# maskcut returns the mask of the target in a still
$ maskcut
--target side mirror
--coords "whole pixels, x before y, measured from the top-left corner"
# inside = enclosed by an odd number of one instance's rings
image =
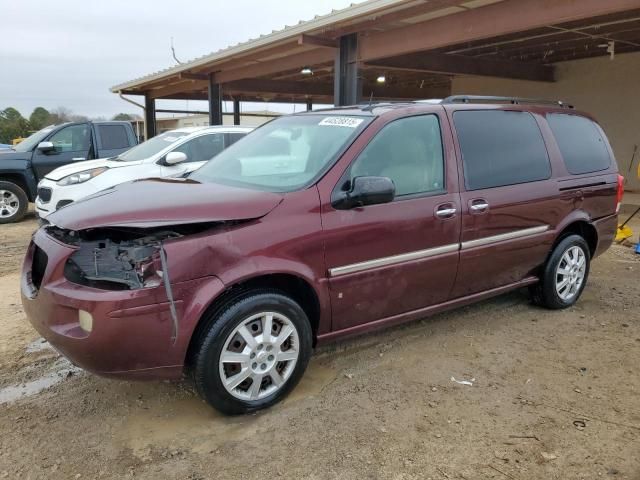
[[[166,155],[165,160],[164,160],[167,165],[173,165],[181,163],[186,161],[188,158],[186,154],[182,152],[171,152]]]
[[[43,153],[47,153],[51,152],[55,150],[55,147],[53,143],[49,141],[43,141],[38,144],[37,149]]]
[[[332,203],[335,209],[348,209],[356,207],[379,204],[388,203],[394,200],[395,196],[395,186],[392,180],[388,177],[366,176],[362,176],[353,178],[349,191],[341,192],[338,197]]]

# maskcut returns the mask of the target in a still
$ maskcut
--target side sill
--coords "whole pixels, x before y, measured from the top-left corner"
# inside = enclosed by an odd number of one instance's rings
[[[534,284],[540,280],[536,277],[527,277],[521,281],[500,287],[459,298],[438,304],[381,319],[317,336],[317,345],[322,345],[338,339],[341,339],[379,330],[429,316],[448,310],[468,305],[478,301],[500,295],[509,291],[514,290]]]

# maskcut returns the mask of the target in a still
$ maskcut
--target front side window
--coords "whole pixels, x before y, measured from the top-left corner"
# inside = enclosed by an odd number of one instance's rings
[[[278,192],[294,191],[306,187],[323,172],[327,170],[340,153],[345,150],[356,137],[371,122],[371,117],[305,114],[277,118],[254,131],[240,142],[234,144],[223,151],[212,160],[189,176],[194,180]]]
[[[350,179],[361,176],[377,176],[388,177],[394,182],[397,196],[435,192],[444,190],[444,163],[442,139],[438,118],[435,114],[404,118],[394,121],[383,127],[365,148],[353,164],[350,171]]]
[[[181,152],[187,154],[187,162],[200,162],[209,160],[221,152],[224,148],[224,133],[218,133],[216,134],[202,135],[186,142],[172,151],[177,152]]]
[[[529,112],[496,110],[475,110],[471,111],[456,111],[453,116],[462,155],[466,190],[474,190],[546,180],[551,177],[551,166],[542,135],[534,118]]]
[[[606,144],[594,122],[587,118],[575,115],[565,114],[550,114],[546,117],[558,145],[568,171],[572,174],[581,174],[599,171],[609,168],[611,160]]]
[[[185,132],[175,131],[170,131],[152,138],[142,143],[119,155],[116,159],[119,161],[141,161],[153,156],[173,145],[179,142],[184,137],[189,134]]]
[[[88,152],[91,145],[91,130],[89,124],[82,124],[80,125],[72,125],[64,128],[52,135],[49,140],[53,143],[56,152],[60,153],[67,152]]]

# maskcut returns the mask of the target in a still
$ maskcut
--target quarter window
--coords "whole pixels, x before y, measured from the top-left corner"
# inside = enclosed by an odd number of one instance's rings
[[[590,173],[607,169],[612,162],[606,145],[597,126],[590,120],[581,116],[565,114],[548,114],[547,119],[558,145],[568,171],[572,174]]]
[[[437,115],[424,115],[398,119],[385,126],[365,148],[353,164],[350,173],[350,179],[360,176],[377,176],[388,177],[394,182],[397,196],[417,194],[444,190],[444,161],[441,132]]]
[[[475,190],[545,180],[551,177],[551,166],[541,132],[533,116],[529,112],[507,111],[492,111],[475,110],[454,112],[454,122],[457,133],[463,160],[465,183],[467,190]]]

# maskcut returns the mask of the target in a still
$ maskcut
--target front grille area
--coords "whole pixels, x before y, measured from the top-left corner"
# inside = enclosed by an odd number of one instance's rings
[[[33,259],[31,273],[31,281],[33,285],[36,289],[40,289],[45,271],[48,263],[48,258],[45,252],[40,248],[36,245],[34,245]]]
[[[42,202],[43,203],[48,203],[51,199],[52,194],[52,190],[50,188],[42,187],[38,189],[38,193],[37,191],[38,196]]]

